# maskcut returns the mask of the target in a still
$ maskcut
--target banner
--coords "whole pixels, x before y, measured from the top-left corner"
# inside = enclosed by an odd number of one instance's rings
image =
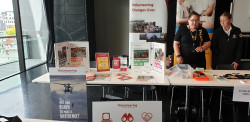
[[[50,77],[50,88],[51,94],[52,114],[52,119],[57,120],[72,120],[87,119],[87,99],[86,78],[86,72],[85,68],[72,68],[67,67],[63,68],[51,68],[49,69]]]
[[[168,0],[130,0],[129,19],[129,51],[130,61],[132,56],[131,47],[131,42],[164,42],[165,39],[167,34],[167,23],[168,13],[167,8]],[[131,66],[131,61],[130,64]]]
[[[188,19],[189,13],[193,12],[193,11],[197,12],[200,16],[200,23],[202,26],[202,27],[206,28],[207,31],[209,35],[210,39],[212,39],[212,37],[214,29],[214,24],[215,10],[216,0],[177,0],[177,4],[176,19],[176,32],[178,31],[178,27],[182,25],[186,25],[188,23]],[[211,68],[212,53],[210,49],[209,49],[207,50],[206,51],[206,63],[207,63],[206,67],[207,69]],[[175,56],[175,60],[176,61],[176,58]],[[175,62],[175,64],[177,63]]]
[[[92,121],[95,122],[162,122],[162,101],[120,101],[110,102],[106,101],[108,102],[93,102],[92,113]]]

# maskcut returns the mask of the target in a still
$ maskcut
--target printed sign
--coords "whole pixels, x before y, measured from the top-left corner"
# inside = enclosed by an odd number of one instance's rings
[[[92,117],[93,122],[162,122],[162,102],[160,101],[112,101],[108,102],[93,102],[93,106]]]
[[[233,101],[249,102],[250,102],[250,85],[237,85],[239,86],[234,86],[233,99]]]
[[[51,83],[50,81],[51,102],[52,104],[52,119],[57,120],[72,120],[87,119],[87,100],[86,79],[86,73],[85,68],[70,68],[66,67],[64,68],[50,68],[49,70]]]

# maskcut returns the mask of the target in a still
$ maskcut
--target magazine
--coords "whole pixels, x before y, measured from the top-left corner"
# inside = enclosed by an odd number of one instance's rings
[[[72,120],[87,119],[87,96],[86,77],[86,73],[85,68],[73,68],[66,67],[62,68],[50,68],[50,90],[51,94],[52,114],[52,119],[57,120],[68,120],[66,121]]]
[[[68,41],[70,42],[55,43],[54,47],[55,49],[55,64],[57,68],[62,67],[84,67],[88,69],[90,67],[89,52],[89,42],[87,41]]]

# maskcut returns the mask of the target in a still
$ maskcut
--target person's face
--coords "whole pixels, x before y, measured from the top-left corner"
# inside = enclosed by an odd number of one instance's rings
[[[228,27],[230,27],[232,20],[233,19],[227,19],[229,18],[225,16],[221,16],[220,19],[220,24],[223,28]]]
[[[200,20],[199,21],[199,16],[195,15],[192,15],[188,21],[190,28],[190,29],[194,29],[198,28]]]

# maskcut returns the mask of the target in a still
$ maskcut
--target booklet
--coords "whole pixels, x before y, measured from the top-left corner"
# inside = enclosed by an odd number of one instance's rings
[[[138,43],[132,42],[131,45],[131,50],[132,54],[131,59],[132,59],[131,63],[131,67],[132,69],[149,70],[151,69],[164,74],[164,73],[166,69],[166,45],[165,43],[149,42],[144,42]]]
[[[88,69],[90,67],[89,52],[89,42],[87,41],[71,41],[67,42],[55,43],[54,47],[55,53],[55,64],[57,68],[62,67],[84,67]]]
[[[95,54],[96,60],[96,62],[97,72],[106,71],[110,71],[110,66],[109,53],[97,53]]]
[[[86,73],[85,68],[75,68],[65,67],[63,68],[51,68],[49,69],[50,77],[50,90],[51,94],[52,114],[52,119],[57,120],[62,120],[66,121],[73,120],[78,120],[87,119],[87,96],[86,77]]]

